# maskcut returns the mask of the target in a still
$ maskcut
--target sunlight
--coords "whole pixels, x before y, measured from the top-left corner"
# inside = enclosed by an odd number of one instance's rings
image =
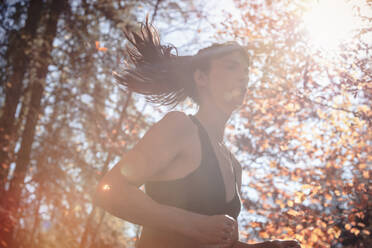
[[[350,5],[343,0],[320,0],[315,2],[308,12],[304,14],[303,19],[310,35],[311,42],[315,47],[327,50],[336,50],[339,43],[346,40],[351,36],[351,32],[358,24],[352,13],[352,9]]]
[[[105,192],[110,190],[111,188],[111,186],[107,184],[105,184],[104,186],[103,184],[102,190],[105,191]]]

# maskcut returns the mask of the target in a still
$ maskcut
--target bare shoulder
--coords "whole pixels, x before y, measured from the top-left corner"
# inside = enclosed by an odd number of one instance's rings
[[[174,146],[181,145],[181,147],[183,142],[187,142],[188,137],[195,132],[195,127],[189,117],[184,113],[180,111],[173,111],[166,114],[161,120],[156,123],[150,128],[146,134],[148,136],[146,140],[150,140],[156,136],[162,135],[166,139],[170,141],[165,144],[166,145]],[[159,140],[152,140],[155,142],[159,142]]]
[[[166,169],[171,165],[173,160],[179,155],[183,153],[192,133],[195,132],[194,128],[190,119],[185,113],[178,111],[173,111],[168,113],[160,120],[150,127],[149,129],[133,148],[125,154],[122,158],[106,176],[104,181],[115,181],[119,182],[125,180],[137,186],[138,187],[160,172]]]
[[[168,113],[161,119],[161,120],[154,125],[154,127],[157,126],[161,126],[162,129],[166,129],[163,131],[172,132],[177,133],[182,135],[182,134],[177,132],[183,131],[183,134],[187,134],[186,135],[193,131],[193,127],[192,123],[190,119],[184,112],[178,111],[172,111]]]

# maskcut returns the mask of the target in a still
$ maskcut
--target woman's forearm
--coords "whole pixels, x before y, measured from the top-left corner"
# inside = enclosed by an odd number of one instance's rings
[[[120,192],[112,189],[104,191],[98,188],[95,199],[96,204],[115,216],[127,221],[152,228],[170,230],[185,235],[193,232],[193,226],[203,215],[198,214],[174,207],[160,204],[155,201],[138,188],[128,183],[124,183],[121,188]]]
[[[231,247],[234,248],[269,248],[286,247],[301,248],[300,244],[296,241],[294,240],[289,240],[279,241],[275,240],[273,241],[267,241],[253,244],[249,244],[238,241]]]
[[[266,247],[266,242],[258,243],[254,244],[250,244],[244,243],[240,241],[237,241],[232,248],[266,248],[267,246]]]

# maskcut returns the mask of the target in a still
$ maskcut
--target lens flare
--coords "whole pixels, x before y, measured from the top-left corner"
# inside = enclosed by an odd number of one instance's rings
[[[105,184],[102,186],[102,190],[105,192],[109,191],[111,188],[111,186],[107,184]]]

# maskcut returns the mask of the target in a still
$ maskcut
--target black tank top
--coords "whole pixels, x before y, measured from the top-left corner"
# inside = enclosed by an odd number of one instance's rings
[[[208,215],[227,214],[237,219],[241,209],[241,201],[238,193],[234,165],[233,167],[235,178],[235,193],[232,201],[226,202],[226,195],[224,183],[220,168],[210,140],[206,131],[198,119],[192,115],[188,115],[197,126],[201,145],[201,162],[198,168],[184,177],[178,179],[162,181],[149,181],[145,183],[145,191],[151,198],[161,204],[169,205],[201,214]]]

